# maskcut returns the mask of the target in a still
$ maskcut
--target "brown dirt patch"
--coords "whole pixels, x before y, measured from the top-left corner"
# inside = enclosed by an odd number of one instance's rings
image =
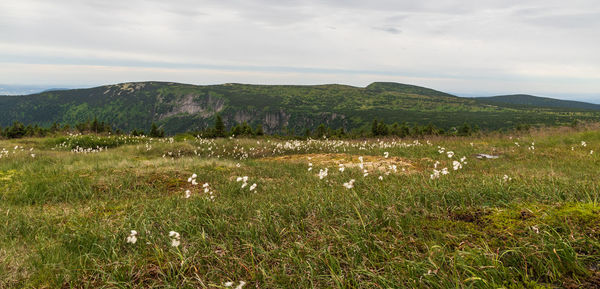
[[[300,154],[263,158],[260,160],[267,161],[280,161],[296,163],[312,163],[314,167],[337,167],[342,163],[346,169],[359,168],[361,163],[358,155],[335,153],[328,153],[324,154]],[[370,171],[378,170],[381,171],[390,171],[391,165],[397,165],[397,173],[408,173],[416,171],[416,167],[406,159],[395,157],[372,156],[364,155],[363,158],[363,164],[364,168]]]

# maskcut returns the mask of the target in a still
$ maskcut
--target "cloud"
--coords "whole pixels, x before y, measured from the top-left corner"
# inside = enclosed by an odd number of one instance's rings
[[[117,75],[125,79],[160,79],[204,83],[209,81],[226,82],[251,82],[324,83],[337,82],[360,85],[379,80],[406,82],[418,81],[438,89],[451,91],[526,92],[531,93],[553,91],[557,93],[600,93],[600,57],[596,51],[600,44],[600,9],[594,0],[523,0],[440,0],[408,1],[388,0],[370,1],[348,0],[210,0],[204,1],[182,0],[167,1],[65,0],[46,1],[36,0],[0,1],[0,61],[22,72],[17,79],[5,67],[0,72],[0,79],[10,79],[14,82],[36,84],[51,78],[59,84],[102,83],[117,79],[104,71],[121,71]],[[70,72],[53,74],[47,69],[40,70],[50,75],[44,77],[38,70],[25,73],[25,69],[35,69],[42,65]],[[195,77],[187,77],[184,73],[192,73]]]
[[[373,27],[373,29],[378,30],[392,34],[398,34],[402,33],[402,31],[395,27],[385,26],[383,27]]]

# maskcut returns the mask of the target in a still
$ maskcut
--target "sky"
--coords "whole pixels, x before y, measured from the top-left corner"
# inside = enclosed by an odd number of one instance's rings
[[[85,87],[133,81],[161,80],[196,84],[241,83],[264,84],[313,84],[336,83],[361,86],[377,81],[391,81],[424,86],[465,96],[477,96],[524,93],[600,103],[600,6],[596,0],[369,0],[211,0],[205,1],[165,0],[1,0],[0,5],[0,83],[7,85],[33,85],[53,87]]]

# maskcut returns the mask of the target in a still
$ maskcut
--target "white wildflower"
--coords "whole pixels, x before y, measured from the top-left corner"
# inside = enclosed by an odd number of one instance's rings
[[[457,170],[462,168],[462,164],[458,161],[453,161],[453,170]]]
[[[339,165],[339,169],[337,169],[341,172],[344,172],[345,168],[344,164],[339,164],[338,167]]]
[[[587,145],[588,144],[584,141],[581,141],[581,146],[586,147]]]
[[[320,169],[318,176],[319,176],[319,179],[321,179],[325,178],[328,174],[328,168],[324,169],[326,170]]]
[[[169,237],[171,237],[171,246],[174,247],[178,247],[180,244],[180,235],[179,233],[174,231],[170,231],[169,233]]]
[[[442,176],[443,175],[445,175],[449,174],[449,172],[447,168],[443,168],[441,171]]]
[[[252,191],[258,186],[256,185],[258,184],[254,183],[250,186],[249,190]]]
[[[191,192],[189,189],[185,191],[185,198],[190,198],[191,194]]]
[[[353,179],[352,179],[348,182],[343,183],[343,186],[347,189],[351,189],[355,186],[354,185],[355,180]]]
[[[430,175],[430,179],[436,179],[440,177],[440,171],[436,169],[434,169],[432,174]]]
[[[135,244],[137,241],[137,237],[135,236],[139,233],[136,232],[138,231],[132,230],[131,229],[130,234],[127,238],[127,243]]]
[[[389,153],[387,152],[388,151],[384,152],[384,158],[388,158],[389,157]]]
[[[454,152],[453,151],[449,151],[448,150],[447,155],[448,158],[452,158],[454,156]]]
[[[383,180],[383,176],[379,176],[378,178],[379,180]]]

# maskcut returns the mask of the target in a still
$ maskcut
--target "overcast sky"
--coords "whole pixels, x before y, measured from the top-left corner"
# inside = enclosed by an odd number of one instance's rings
[[[512,93],[525,93],[600,102],[600,6],[597,0],[369,0],[288,1],[284,0],[217,0],[211,1],[173,0],[118,0],[1,0],[0,5],[0,84],[73,85],[89,86],[132,81],[159,80],[199,84],[234,82],[264,84],[309,84],[336,83],[364,86],[375,81],[392,81],[427,86],[440,90],[464,95]]]

